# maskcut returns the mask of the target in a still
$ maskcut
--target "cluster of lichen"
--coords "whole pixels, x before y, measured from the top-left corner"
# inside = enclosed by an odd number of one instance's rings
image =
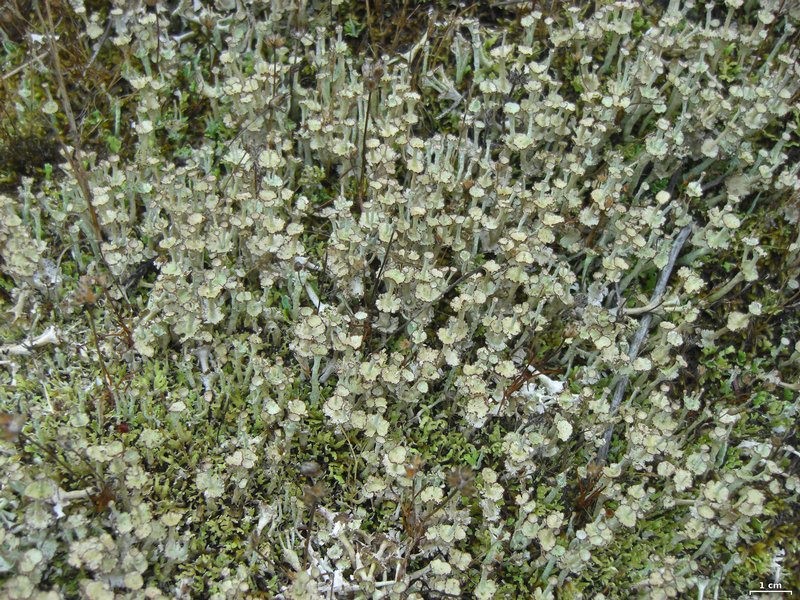
[[[800,13],[791,3],[687,0],[464,7],[374,3],[219,0],[212,2],[14,2],[24,34],[3,36],[3,153],[24,137],[61,148],[58,164],[32,163],[17,187],[0,196],[0,251],[4,346],[0,350],[0,595],[11,598],[150,598],[169,597],[384,598],[473,597],[597,598],[726,596],[767,583],[797,584],[798,437],[800,261]],[[1,171],[8,184],[19,166]]]

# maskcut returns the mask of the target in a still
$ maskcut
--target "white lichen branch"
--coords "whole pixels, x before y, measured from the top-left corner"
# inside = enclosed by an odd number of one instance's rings
[[[668,281],[680,252],[691,232],[692,228],[690,223],[684,227],[675,238],[667,263],[662,270],[660,274],[648,305],[657,306],[661,301],[666,289]],[[646,312],[642,318],[638,329],[629,347],[628,356],[631,362],[636,359],[648,332],[652,319],[652,312]],[[611,415],[616,414],[623,398],[629,379],[628,375],[622,375],[618,381],[615,387],[611,403]],[[604,436],[604,442],[595,460],[596,464],[603,465],[607,460],[614,428],[612,424],[607,427]]]

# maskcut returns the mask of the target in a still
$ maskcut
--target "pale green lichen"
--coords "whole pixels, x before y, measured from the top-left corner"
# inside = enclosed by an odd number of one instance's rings
[[[796,310],[800,276],[798,10],[788,4],[681,0],[668,3],[614,1],[542,8],[524,5],[440,7],[438,20],[401,3],[289,5],[223,1],[196,5],[64,3],[50,25],[45,5],[3,36],[3,157],[39,139],[42,157],[54,157],[46,130],[64,144],[62,164],[1,169],[0,244],[4,346],[0,349],[0,594],[12,598],[306,597],[409,598],[448,596],[566,598],[733,596],[766,581],[797,584],[797,399],[800,356]]]

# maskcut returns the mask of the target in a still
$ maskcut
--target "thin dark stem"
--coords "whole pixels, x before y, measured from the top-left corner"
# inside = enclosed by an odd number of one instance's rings
[[[99,360],[106,382],[106,391],[113,400],[114,396],[112,389],[113,384],[109,373],[107,369],[101,349],[99,345],[99,341],[93,316],[91,310],[87,310],[87,312],[93,336],[95,346]],[[104,424],[104,402],[102,398],[99,398],[97,404],[99,430],[102,432]]]
[[[68,151],[60,133],[56,130],[65,152],[66,157],[74,174],[82,195],[86,203],[90,224],[96,239],[97,251],[100,260],[110,275],[122,298],[128,299],[103,254],[102,243],[105,239],[96,209],[94,205],[93,195],[89,183],[89,178],[83,163],[81,135],[78,129],[63,74],[63,70],[55,43],[55,29],[50,8],[50,0],[44,2],[46,18],[48,49],[55,72],[58,86],[58,93],[68,122],[70,135],[72,139],[73,151]],[[45,19],[36,5],[36,12],[40,22],[45,23]]]
[[[68,161],[73,170],[86,202],[92,225],[99,245],[103,240],[103,236],[97,213],[93,201],[93,197],[88,182],[88,178],[81,161],[82,152],[80,136],[72,109],[63,75],[63,70],[55,44],[55,28],[53,23],[49,0],[44,3],[47,17],[48,33],[48,46],[58,85],[58,91],[69,126],[74,148],[74,154],[66,152]],[[39,13],[40,20],[44,20]]]
[[[371,88],[368,92],[367,102],[361,148],[361,166],[358,186],[359,192],[359,204],[362,214],[363,212],[363,206],[366,194],[365,178],[366,176],[366,144],[371,106],[372,90]]]
[[[392,231],[380,267],[369,294],[369,302],[370,306],[374,302],[374,298],[388,259],[395,236],[396,232],[396,226]]]
[[[310,559],[309,555],[311,532],[313,526],[317,505],[316,501],[311,504],[310,508],[310,512],[308,520],[306,527],[306,537],[304,547],[304,559],[305,567],[308,568]]]
[[[415,532],[405,554],[401,568],[398,577],[398,581],[404,576],[407,570],[411,555],[418,545],[423,533],[427,530],[427,524],[430,519],[450,502],[461,490],[456,486],[447,496],[419,519],[417,521],[415,515]],[[419,492],[416,492],[412,497],[411,501],[412,505],[411,509],[416,516],[415,502]]]
[[[103,288],[103,292],[116,317],[119,324],[125,333],[126,337],[126,343],[131,347],[133,340],[133,336],[131,330],[127,325],[118,307],[113,299],[108,293],[104,286]]]

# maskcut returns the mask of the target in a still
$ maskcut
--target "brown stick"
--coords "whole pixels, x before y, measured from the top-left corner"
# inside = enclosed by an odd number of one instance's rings
[[[48,30],[48,45],[50,56],[54,66],[58,85],[58,91],[64,111],[66,115],[74,148],[74,155],[67,152],[67,158],[78,182],[87,205],[91,223],[99,245],[103,240],[103,236],[96,210],[94,206],[92,193],[88,183],[88,177],[82,163],[82,153],[80,137],[63,76],[63,70],[55,44],[55,29],[50,8],[50,0],[46,0],[45,5]],[[37,5],[36,10],[40,20],[44,21]]]

